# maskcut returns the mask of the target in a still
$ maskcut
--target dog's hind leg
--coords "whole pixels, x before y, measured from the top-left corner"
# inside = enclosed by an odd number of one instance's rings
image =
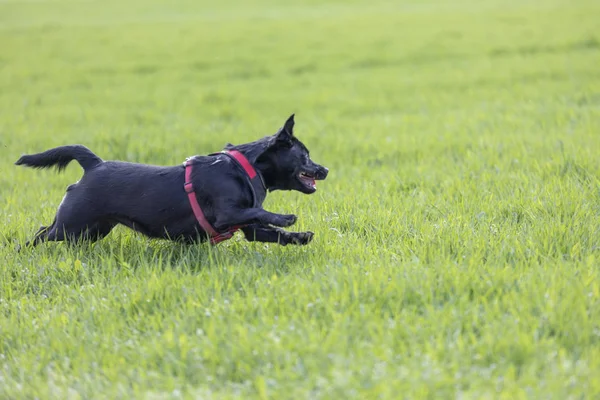
[[[70,243],[76,243],[84,241],[94,242],[103,238],[109,234],[116,224],[111,222],[103,221],[101,222],[96,222],[85,225],[73,226],[68,226],[64,225],[61,227],[57,224],[44,235],[39,241],[66,241]]]
[[[74,204],[70,203],[65,197],[58,210],[55,218],[51,226],[47,227],[41,227],[32,240],[26,243],[26,246],[35,246],[41,243],[49,241],[59,241],[78,242],[82,240],[95,241],[104,237],[112,230],[116,223],[109,220],[102,220],[92,215],[86,207],[78,207]]]
[[[50,228],[40,234],[37,242],[50,241],[59,241],[78,242],[82,240],[86,240],[95,241],[107,235],[114,226],[113,222],[103,219],[101,214],[96,211],[97,207],[90,203],[89,196],[85,191],[78,190],[76,186],[67,190],[67,192],[58,208],[54,222]]]
[[[26,242],[25,247],[33,247],[44,241],[46,237],[48,232],[53,228],[56,222],[56,217],[53,222],[50,226],[41,226],[37,232],[34,235],[33,239],[30,240]]]

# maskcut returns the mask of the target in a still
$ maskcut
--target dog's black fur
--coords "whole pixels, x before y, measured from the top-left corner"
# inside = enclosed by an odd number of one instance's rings
[[[60,172],[74,159],[85,169],[81,180],[69,186],[51,226],[42,226],[27,245],[35,245],[47,241],[71,241],[86,240],[93,241],[103,238],[118,224],[122,224],[149,237],[183,241],[189,243],[207,240],[207,236],[195,218],[184,188],[184,165],[166,167],[115,161],[103,161],[83,145],[61,146],[38,154],[22,156],[15,164],[38,168],[56,167]],[[225,155],[195,156],[192,180],[199,203],[207,219],[218,233],[235,225],[246,225],[242,230],[247,240],[254,241],[306,245],[313,239],[313,232],[289,232],[277,227],[289,227],[296,222],[297,216],[271,213],[261,208],[267,190],[295,190],[308,194],[315,192],[315,187],[302,181],[301,174],[320,181],[326,178],[329,169],[312,162],[307,149],[293,134],[294,120],[293,114],[277,133],[249,143],[236,146],[228,144],[225,149],[239,151],[247,158],[263,179],[266,191],[255,200],[250,184],[234,160]]]

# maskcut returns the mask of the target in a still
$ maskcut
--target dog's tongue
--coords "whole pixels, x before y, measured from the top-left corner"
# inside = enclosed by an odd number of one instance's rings
[[[302,176],[301,179],[305,185],[310,186],[308,187],[316,188],[316,182],[314,178],[306,176]]]

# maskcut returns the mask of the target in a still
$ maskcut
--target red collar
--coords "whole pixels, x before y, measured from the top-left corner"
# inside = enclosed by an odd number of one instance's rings
[[[192,181],[193,160],[188,158],[184,164],[185,168],[185,178],[184,189],[188,195],[188,198],[194,214],[201,227],[206,233],[210,237],[210,241],[213,245],[232,237],[234,233],[243,226],[235,226],[222,233],[218,233],[206,218],[199,204]],[[237,150],[225,150],[220,153],[226,154],[234,158],[244,170],[250,179],[251,180],[257,177],[257,172],[245,156]]]

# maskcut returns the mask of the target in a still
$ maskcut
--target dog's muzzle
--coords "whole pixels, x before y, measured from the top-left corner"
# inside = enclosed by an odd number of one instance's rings
[[[317,166],[315,175],[315,179],[319,180],[323,180],[326,179],[327,176],[329,171],[328,168],[321,166]]]

